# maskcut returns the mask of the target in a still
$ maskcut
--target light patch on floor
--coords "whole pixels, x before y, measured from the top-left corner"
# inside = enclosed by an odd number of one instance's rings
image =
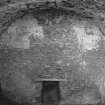
[[[83,26],[85,25],[79,25],[81,26],[77,25],[74,25],[73,27],[74,31],[77,36],[79,47],[83,52],[87,52],[85,51],[90,50],[96,49],[97,50],[99,46],[98,43],[101,37],[100,36],[101,33],[100,32],[98,29],[97,27],[96,29],[95,25],[93,28],[93,25],[90,29],[90,27]]]

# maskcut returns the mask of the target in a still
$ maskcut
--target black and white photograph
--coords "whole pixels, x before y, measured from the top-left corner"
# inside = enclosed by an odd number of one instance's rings
[[[0,0],[0,105],[105,105],[105,0]]]

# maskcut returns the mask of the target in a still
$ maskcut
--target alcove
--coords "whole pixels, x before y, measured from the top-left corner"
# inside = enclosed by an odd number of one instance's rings
[[[58,105],[59,102],[61,98],[60,93],[59,85],[59,81],[42,81],[42,86],[41,97],[41,101],[43,105]]]

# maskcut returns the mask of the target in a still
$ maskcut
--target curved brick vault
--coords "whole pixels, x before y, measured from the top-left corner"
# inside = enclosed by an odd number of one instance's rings
[[[45,12],[45,17],[41,11],[40,15],[36,13],[36,15],[32,15],[33,12],[28,14],[24,14],[24,16],[18,19],[14,19],[13,23],[8,24],[9,26],[5,32],[3,29],[3,33],[1,36],[1,57],[0,72],[1,82],[2,88],[8,92],[10,92],[9,95],[19,101],[24,101],[27,99],[29,102],[33,100],[33,97],[38,97],[41,89],[41,85],[39,81],[45,80],[62,81],[60,83],[61,95],[65,100],[67,96],[67,102],[65,101],[63,102],[70,103],[68,102],[76,103],[73,99],[77,97],[77,103],[81,103],[79,102],[85,103],[85,95],[89,96],[93,96],[92,99],[97,101],[99,98],[97,95],[101,94],[103,100],[104,100],[105,92],[104,79],[105,81],[104,75],[105,77],[104,56],[105,43],[104,36],[104,29],[100,25],[97,19],[99,18],[94,16],[91,20],[91,13],[84,12],[88,14],[81,17],[82,13],[78,10],[73,9],[78,13],[66,13],[56,9],[53,9],[59,11],[56,13],[49,11]],[[73,94],[72,90],[75,94],[71,96],[72,98],[69,97],[70,94]],[[95,13],[95,15],[99,15],[99,11]],[[62,2],[60,5],[64,9]],[[94,8],[93,9],[92,16],[94,15]],[[77,94],[73,91],[78,90]],[[72,16],[70,14],[76,14]],[[89,86],[90,90],[87,90]],[[39,19],[38,15],[41,16]],[[90,16],[89,19],[86,17]],[[84,91],[82,95],[82,90]],[[104,17],[102,12],[101,16],[102,15]],[[16,98],[13,96],[17,96]]]

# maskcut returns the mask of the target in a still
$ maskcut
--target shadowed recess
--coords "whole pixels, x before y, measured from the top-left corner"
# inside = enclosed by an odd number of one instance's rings
[[[60,81],[43,81],[42,84],[42,90],[41,97],[41,101],[43,105],[58,105],[59,102],[61,97],[60,96],[59,82]]]

